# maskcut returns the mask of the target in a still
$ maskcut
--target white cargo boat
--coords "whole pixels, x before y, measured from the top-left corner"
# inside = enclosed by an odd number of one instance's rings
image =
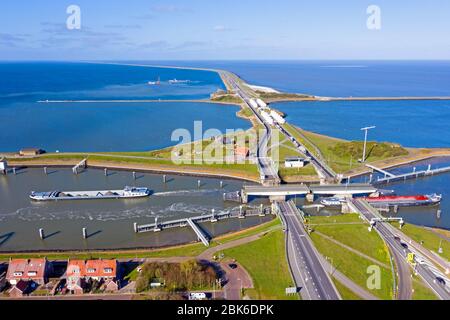
[[[147,197],[150,195],[150,191],[148,188],[126,187],[122,190],[116,190],[94,191],[65,191],[35,192],[33,191],[30,196],[30,199],[37,201],[48,201],[71,200],[82,200],[105,199],[117,199],[138,198]]]

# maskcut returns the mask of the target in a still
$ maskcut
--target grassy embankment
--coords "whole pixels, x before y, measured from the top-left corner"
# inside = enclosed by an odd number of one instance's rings
[[[249,163],[219,163],[224,161],[223,156],[214,164],[214,151],[210,152],[214,147],[217,142],[209,140],[204,140],[181,146],[177,146],[177,150],[187,146],[191,153],[181,154],[179,159],[184,163],[176,164],[172,159],[175,148],[168,148],[160,150],[145,152],[123,152],[101,153],[71,153],[45,154],[37,157],[25,158],[11,157],[7,159],[10,164],[15,166],[22,165],[73,165],[83,159],[88,158],[88,165],[141,170],[148,170],[174,172],[179,172],[219,175],[227,175],[233,177],[257,181],[259,176],[256,165]],[[232,151],[227,149],[234,146],[224,146],[222,150],[224,155]],[[241,132],[232,136],[237,136],[241,134],[247,134]],[[200,153],[196,151],[200,149]]]
[[[422,279],[417,276],[413,275],[412,282],[413,290],[412,299],[415,300],[438,300],[438,298],[430,288],[424,283]]]
[[[259,97],[267,102],[283,101],[302,100],[315,100],[314,96],[304,94],[286,93],[281,92],[279,93],[264,92],[260,91],[256,91],[256,92],[259,96]]]
[[[278,159],[279,171],[280,178],[285,182],[289,183],[298,182],[308,181],[317,179],[317,175],[314,167],[310,164],[302,168],[286,168],[284,162],[287,157],[305,157],[305,155],[298,151],[292,141],[291,141],[282,137],[278,144],[269,151],[273,159]]]
[[[260,300],[263,299],[271,300],[282,299],[298,299],[298,296],[285,296],[285,288],[293,286],[293,282],[290,273],[285,255],[285,240],[283,231],[279,230],[270,233],[258,240],[235,248],[224,250],[225,258],[231,258],[235,259],[248,271],[254,282],[254,289],[246,289],[245,294],[251,298]]]
[[[323,158],[332,169],[338,173],[343,173],[359,167],[364,167],[357,161],[362,157],[363,149],[363,141],[349,141],[325,136],[302,130],[291,125],[285,125],[285,128],[310,150],[315,154]],[[367,162],[372,162],[400,157],[409,155],[409,151],[396,144],[384,142],[380,143],[372,142],[367,142]]]
[[[82,251],[56,252],[4,253],[0,253],[0,261],[6,261],[10,258],[31,258],[46,257],[50,260],[67,260],[68,258],[79,259],[110,259],[114,258],[119,259],[148,258],[188,257],[195,257],[205,251],[206,247],[200,243],[194,243],[192,244],[182,245],[168,248],[143,250],[104,251]],[[236,240],[266,232],[281,229],[279,219],[275,219],[266,223],[248,229],[214,238],[210,244],[210,248]]]
[[[448,261],[450,260],[450,231],[444,230],[432,229],[428,229],[415,225],[407,224],[402,228],[402,232],[417,242],[422,244],[427,249],[434,252],[444,258]],[[440,245],[442,248],[442,254],[438,253]]]
[[[387,248],[383,241],[376,232],[368,232],[367,225],[361,220],[357,214],[342,215],[329,217],[316,216],[308,218],[308,222],[314,231],[311,233],[311,237],[318,251],[330,261],[334,267],[350,279],[363,288],[367,287],[366,283],[369,276],[367,272],[368,267],[374,265],[379,265],[381,272],[381,288],[373,290],[366,289],[374,295],[382,299],[393,299],[393,276],[390,265],[390,256]],[[353,252],[342,245],[352,248],[358,252]],[[348,292],[343,291],[342,294],[348,297]],[[333,238],[331,240],[325,237]]]

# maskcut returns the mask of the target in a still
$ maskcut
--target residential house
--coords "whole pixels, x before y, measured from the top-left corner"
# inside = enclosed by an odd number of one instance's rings
[[[51,272],[51,265],[46,258],[36,258],[34,259],[12,259],[9,261],[7,273],[6,278],[9,283],[14,286],[21,280],[26,281],[32,281],[39,285],[45,284],[47,282],[49,273]]]
[[[15,298],[19,298],[22,297],[30,292],[31,285],[30,284],[34,282],[32,281],[28,281],[20,280],[8,291],[9,297]]]
[[[69,260],[67,268],[67,288],[72,292],[76,294],[82,294],[87,284],[90,280],[102,281],[104,289],[108,292],[114,292],[119,289],[118,276],[118,265],[117,260],[113,259],[109,260],[99,259],[101,260]]]

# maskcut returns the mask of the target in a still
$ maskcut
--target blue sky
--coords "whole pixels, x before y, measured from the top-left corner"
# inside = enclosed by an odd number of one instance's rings
[[[1,2],[0,7],[0,60],[78,60],[83,59],[166,60],[287,59],[450,59],[450,0],[375,0],[371,1],[359,0],[279,0],[275,1],[253,0],[127,0],[16,0]],[[73,3],[81,8],[81,30],[67,30],[66,25],[66,8]],[[367,7],[373,4],[381,8],[381,30],[369,30],[366,25],[367,17]]]

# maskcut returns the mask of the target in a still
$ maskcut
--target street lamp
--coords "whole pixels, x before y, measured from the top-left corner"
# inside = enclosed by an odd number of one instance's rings
[[[361,128],[361,131],[365,131],[365,135],[364,144],[363,153],[362,162],[363,164],[366,160],[366,149],[367,143],[368,131],[377,127],[375,126],[371,126],[369,127]]]

